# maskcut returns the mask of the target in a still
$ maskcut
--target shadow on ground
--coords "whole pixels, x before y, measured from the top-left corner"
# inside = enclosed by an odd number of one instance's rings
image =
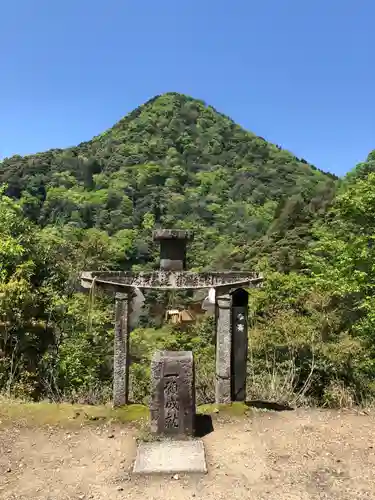
[[[200,414],[196,414],[195,419],[195,437],[201,438],[209,434],[214,431],[213,425],[212,418],[210,415]]]
[[[270,410],[281,412],[279,411],[292,411],[295,409],[287,404],[282,404],[274,402],[265,401],[259,400],[251,400],[246,402],[246,406],[254,408]]]

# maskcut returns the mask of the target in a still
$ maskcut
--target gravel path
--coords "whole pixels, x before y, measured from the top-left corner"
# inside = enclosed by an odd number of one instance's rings
[[[47,428],[30,429],[23,427],[0,429],[0,499],[5,500],[82,500],[159,499],[182,500],[195,498],[204,500],[269,499],[277,496],[277,500],[309,500],[313,499],[348,500],[375,499],[375,416],[346,411],[340,412],[312,410],[298,410],[284,413],[256,412],[249,417],[228,420],[216,419],[212,433],[204,437],[209,473],[203,477],[156,477],[148,478],[131,476],[130,471],[135,455],[137,430],[128,426],[94,427],[85,426],[78,430]]]

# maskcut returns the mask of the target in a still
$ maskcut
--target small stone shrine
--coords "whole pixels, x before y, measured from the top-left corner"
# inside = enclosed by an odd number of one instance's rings
[[[114,294],[115,298],[114,376],[113,383],[113,406],[120,406],[128,403],[129,381],[129,346],[130,324],[129,319],[141,289],[175,290],[188,289],[192,290],[203,289],[215,289],[216,345],[216,403],[229,403],[233,401],[244,401],[246,396],[247,328],[248,292],[243,288],[258,287],[262,282],[262,276],[252,272],[231,271],[195,273],[186,270],[186,242],[193,239],[193,233],[189,231],[166,229],[155,230],[153,236],[155,241],[160,241],[160,269],[152,272],[86,272],[81,273],[81,286],[90,290],[94,285]],[[171,377],[169,383],[165,371],[155,390],[155,398],[162,398],[160,386],[175,387],[186,405],[185,409],[190,413],[194,389],[190,382],[185,386],[185,382],[178,385],[183,379],[182,372],[174,373],[175,380],[171,369]],[[177,433],[183,429],[189,433],[192,429],[189,416],[182,418],[179,413],[178,425],[172,416],[176,410],[171,410],[167,416],[154,417],[154,425],[165,432],[167,420],[169,433],[175,428]],[[171,353],[164,353],[165,359],[158,353],[153,361],[156,373],[159,365],[168,371],[173,364]],[[187,353],[174,353],[175,361],[180,355],[182,366],[189,366]],[[169,398],[168,405],[175,405]],[[193,371],[192,357],[190,363]],[[186,363],[182,358],[186,355]]]

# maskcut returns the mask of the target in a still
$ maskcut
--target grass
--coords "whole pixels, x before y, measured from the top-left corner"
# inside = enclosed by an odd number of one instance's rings
[[[132,405],[120,408],[113,408],[108,405],[104,406],[76,405],[66,403],[56,404],[46,402],[32,403],[0,399],[0,426],[16,425],[31,426],[56,425],[67,426],[78,426],[95,422],[110,422],[127,423],[139,421],[148,417],[148,408],[142,405]]]
[[[12,400],[5,398],[0,398],[0,427],[4,427],[12,425],[26,426],[30,427],[37,426],[51,425],[70,426],[80,426],[84,424],[103,422],[132,423],[144,423],[149,418],[149,411],[147,407],[143,405],[131,405],[119,408],[113,408],[109,405],[99,405],[95,406],[63,403],[59,404],[44,402],[32,403]],[[197,414],[215,414],[219,413],[224,416],[243,416],[250,410],[245,404],[239,403],[233,403],[226,405],[204,405],[197,408]]]

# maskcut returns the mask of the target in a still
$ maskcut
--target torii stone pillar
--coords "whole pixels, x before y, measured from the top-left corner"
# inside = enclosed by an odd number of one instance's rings
[[[227,404],[231,402],[231,351],[232,347],[231,322],[231,296],[227,294],[216,298],[215,305],[216,341],[216,369],[215,392],[215,402],[218,404]]]
[[[247,364],[248,344],[248,294],[244,289],[240,288],[228,294],[220,295],[216,297],[215,308],[216,330],[216,366],[215,401],[218,404],[227,404],[233,401],[246,401],[246,393]]]
[[[114,355],[113,378],[113,405],[117,407],[128,404],[129,392],[129,306],[129,293],[115,293],[115,320],[114,343]]]

